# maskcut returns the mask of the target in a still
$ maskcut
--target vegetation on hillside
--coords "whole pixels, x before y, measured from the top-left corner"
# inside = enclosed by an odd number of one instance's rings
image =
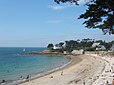
[[[66,41],[60,45],[60,42],[59,45],[61,48],[57,49],[53,49],[52,46],[55,47],[53,46],[55,45],[51,44],[52,45],[48,44],[47,48],[51,50],[53,52],[65,52],[63,51],[72,52],[74,50],[78,50],[82,49],[86,51],[95,51],[96,49],[96,47],[92,47],[93,43],[100,43],[100,45],[102,45],[107,49],[105,50],[110,50],[111,47],[114,43],[114,41],[108,42],[100,40],[96,40],[87,38],[87,39],[78,40],[80,39],[76,40],[70,40]]]

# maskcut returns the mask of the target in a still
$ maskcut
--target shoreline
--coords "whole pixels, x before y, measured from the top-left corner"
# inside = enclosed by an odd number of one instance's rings
[[[67,56],[63,56],[69,58],[71,60],[69,62],[65,64],[60,67],[53,69],[47,72],[49,73],[42,75],[42,76],[31,79],[30,81],[34,81],[34,80],[39,79],[43,77],[48,76],[59,71],[62,71],[62,73],[64,69],[67,69],[73,66],[74,65],[75,65],[81,62],[83,60],[79,57],[83,55],[65,55]],[[18,85],[24,85],[22,84],[29,85],[25,83],[28,83],[29,81],[25,81],[27,82],[23,82]],[[53,76],[48,77],[51,78]],[[31,85],[31,84],[30,83],[30,85]]]
[[[68,63],[64,64],[61,66],[50,70],[46,72],[40,74],[36,74],[36,76],[31,77],[30,81],[43,77],[51,74],[58,71],[62,70],[71,66],[80,62],[81,62],[81,59],[77,56],[79,55],[75,55],[75,56],[77,60],[77,61],[74,62],[73,59],[74,59],[74,55],[65,55],[63,56],[63,54],[61,55],[61,54],[57,54],[56,56],[60,56],[60,55],[64,57],[65,57],[69,59],[70,59]],[[17,84],[22,84],[27,82],[29,81],[23,81],[25,82],[20,82]],[[56,55],[54,54],[52,55],[48,55],[51,56]],[[38,56],[40,55],[35,54]],[[32,54],[31,56],[33,56]],[[44,54],[43,53],[43,55],[44,55]],[[45,53],[45,55],[46,55],[46,54]]]
[[[107,80],[106,82],[107,79],[111,85],[112,80],[114,77],[113,73],[110,72],[110,68],[113,64],[114,67],[113,59],[114,61],[114,57],[105,55],[102,56],[97,54],[83,54],[85,55],[80,55],[74,56],[76,55],[68,55],[63,57],[71,58],[69,62],[65,64],[60,67],[58,67],[41,74],[36,74],[38,75],[30,78],[33,78],[28,81],[19,81],[18,83],[12,84],[4,84],[7,85],[13,85],[17,84],[21,85],[101,85],[102,83],[106,84]],[[113,78],[112,76],[113,74]],[[84,83],[85,81],[85,84]]]
[[[66,56],[71,55],[73,54],[68,54],[60,53],[52,52],[46,53],[40,52],[36,53],[38,52],[34,53],[29,53],[19,54],[20,57],[20,55],[23,56],[53,56],[51,57],[56,56]]]
[[[44,76],[48,75],[52,73],[56,72],[65,68],[72,64],[72,57],[70,57],[74,55],[65,55],[63,56],[63,53],[61,56],[62,56],[64,57],[69,59],[70,60],[66,63],[62,65],[52,69],[46,72],[36,74],[36,76],[34,73],[33,77],[32,75],[30,80],[32,80],[43,77]],[[25,79],[20,79],[8,82],[5,82],[5,85],[9,85],[22,84],[28,82],[28,80],[24,78]],[[78,60],[77,63],[80,62],[80,58],[79,60],[78,58],[79,62]],[[59,55],[57,54],[56,56],[60,56],[60,55],[59,53]],[[4,85],[4,83],[1,83],[1,85],[3,84]],[[30,55],[33,56],[35,55]],[[54,53],[53,55],[55,55]],[[37,56],[39,56],[38,54]],[[52,56],[51,54],[50,56]],[[25,54],[25,56],[26,56],[26,55]],[[43,56],[43,55],[42,54],[42,56]]]
[[[103,80],[101,82],[101,76],[106,74],[102,74],[106,71],[106,69],[110,67],[107,67],[108,64],[106,60],[104,60],[101,56],[94,54],[86,54],[84,55],[80,55],[76,57],[78,57],[83,60],[81,60],[81,61],[77,63],[73,62],[74,61],[76,60],[74,59],[73,58],[72,64],[69,65],[61,70],[61,69],[55,72],[39,78],[35,79],[25,83],[19,84],[22,85],[101,85],[101,84]],[[75,55],[74,57],[76,58]],[[52,78],[50,77],[53,76]],[[61,74],[62,72],[62,76]]]

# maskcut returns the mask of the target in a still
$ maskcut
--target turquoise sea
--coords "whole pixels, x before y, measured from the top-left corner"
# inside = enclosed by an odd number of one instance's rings
[[[53,57],[47,56],[19,56],[19,54],[33,52],[40,52],[45,49],[47,48],[26,48],[28,47],[24,48],[20,47],[21,48],[11,47],[13,48],[9,47],[1,47],[0,50],[0,81],[5,80],[6,82],[9,81],[13,81],[17,80],[22,76],[24,78],[26,78],[28,74],[32,75],[33,76],[37,74],[43,73],[55,68],[62,66],[64,64],[68,63],[69,61],[70,60],[66,58],[61,56],[62,57],[54,56]]]

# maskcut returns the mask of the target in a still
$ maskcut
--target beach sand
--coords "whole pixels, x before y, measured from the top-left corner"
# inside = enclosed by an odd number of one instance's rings
[[[110,83],[112,79],[112,77],[111,76],[107,79],[106,75],[107,76],[112,75],[111,73],[113,72],[109,72],[109,74],[105,74],[106,70],[109,70],[111,64],[112,66],[113,62],[112,64],[113,60],[112,58],[114,57],[110,57],[109,59],[106,57],[102,57],[95,54],[87,54],[89,55],[85,54],[87,55],[71,56],[72,63],[65,67],[66,68],[60,69],[60,70],[47,75],[33,80],[31,80],[28,82],[26,82],[19,85],[101,85],[101,83],[106,82],[106,80],[110,81],[108,82]],[[105,81],[104,79],[105,77]],[[109,60],[111,61],[108,61]]]

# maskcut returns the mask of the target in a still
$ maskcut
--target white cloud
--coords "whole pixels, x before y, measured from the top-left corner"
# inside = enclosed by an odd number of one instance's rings
[[[47,23],[56,24],[63,22],[60,20],[50,20],[48,21],[47,22]]]
[[[85,4],[89,1],[91,0],[80,0],[77,2],[81,5],[84,5]]]
[[[53,5],[49,5],[48,7],[54,10],[62,10],[66,8],[66,6],[61,6]]]

